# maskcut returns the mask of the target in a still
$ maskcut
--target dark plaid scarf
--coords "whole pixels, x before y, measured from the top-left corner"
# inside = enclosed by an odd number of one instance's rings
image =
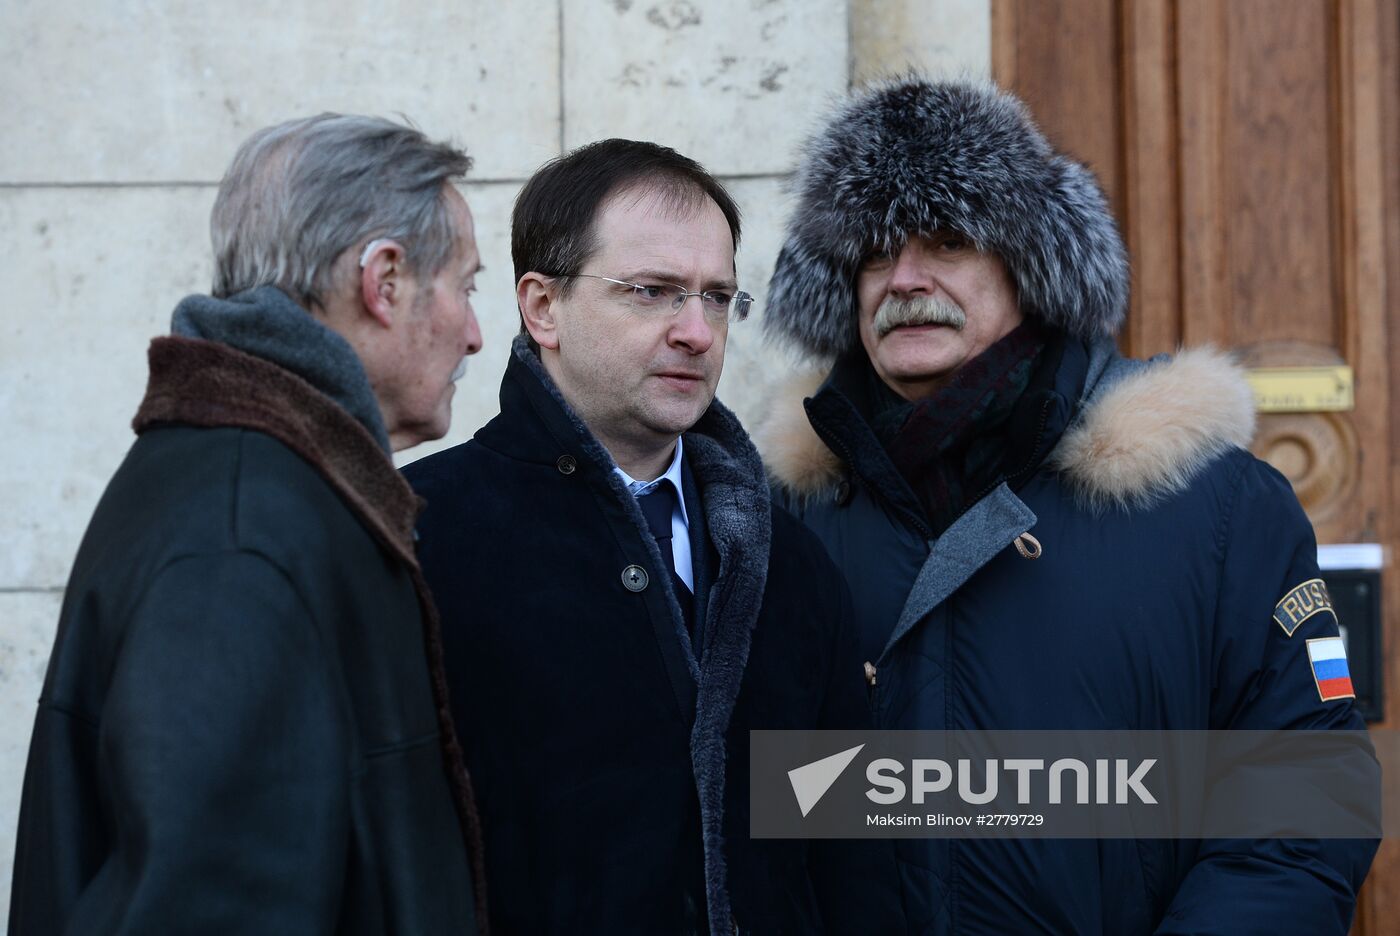
[[[927,399],[911,403],[896,395],[869,369],[875,385],[871,397],[874,402],[871,426],[891,460],[917,498],[934,533],[941,534],[996,477],[1006,445],[1005,434],[1009,416],[1029,384],[1036,361],[1048,341],[1041,326],[1030,318],[955,373],[949,383]]]

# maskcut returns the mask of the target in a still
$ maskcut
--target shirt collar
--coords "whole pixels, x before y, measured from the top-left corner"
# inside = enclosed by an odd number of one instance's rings
[[[615,464],[613,469],[621,478],[633,495],[639,497],[648,493],[663,481],[669,481],[674,485],[682,521],[688,529],[688,515],[683,494],[682,477],[683,438],[678,436],[673,457],[667,470],[659,477],[651,481],[637,481]]]

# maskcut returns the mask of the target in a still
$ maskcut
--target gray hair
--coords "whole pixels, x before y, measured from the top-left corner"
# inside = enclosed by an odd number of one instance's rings
[[[432,278],[451,258],[457,247],[455,230],[444,197],[444,186],[466,174],[472,162],[465,152],[447,144],[430,141],[418,130],[382,118],[326,113],[261,129],[241,146],[220,186],[211,217],[215,270],[212,295],[223,298],[258,286],[277,285],[304,306],[321,305],[330,287],[334,264],[345,251],[375,238],[391,238],[404,245],[408,264],[422,281]]]

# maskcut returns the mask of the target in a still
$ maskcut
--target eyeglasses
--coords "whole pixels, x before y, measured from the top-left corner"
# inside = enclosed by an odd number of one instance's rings
[[[716,322],[741,321],[746,318],[754,301],[751,295],[743,291],[710,290],[699,292],[692,292],[677,284],[665,283],[638,284],[598,275],[577,273],[563,276],[599,279],[620,287],[618,298],[627,302],[632,310],[646,314],[676,315],[690,296],[700,296],[703,311],[707,317]]]

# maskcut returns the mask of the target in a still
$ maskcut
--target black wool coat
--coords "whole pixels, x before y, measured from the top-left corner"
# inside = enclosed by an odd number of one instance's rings
[[[162,337],[151,345],[151,384],[136,425],[141,434],[103,495],[74,564],[35,725],[21,807],[9,929],[14,936],[63,933],[458,934],[476,932],[469,841],[474,820],[465,781],[432,681],[436,625],[410,548],[415,499],[371,434],[336,404],[287,370],[213,342]]]
[[[446,665],[457,723],[481,810],[493,928],[502,933],[675,933],[692,927],[684,902],[689,885],[701,880],[703,909],[713,933],[901,932],[893,852],[886,842],[753,841],[749,839],[748,729],[865,727],[870,718],[845,585],[814,537],[772,503],[758,455],[732,414],[717,401],[684,438],[687,469],[702,507],[690,511],[709,541],[697,550],[702,652],[696,660],[654,540],[607,454],[559,395],[535,354],[518,339],[500,391],[501,413],[467,443],[409,465],[404,472],[427,503],[419,525],[419,558],[442,612]],[[636,565],[647,576],[646,588],[628,589],[623,571]]]

